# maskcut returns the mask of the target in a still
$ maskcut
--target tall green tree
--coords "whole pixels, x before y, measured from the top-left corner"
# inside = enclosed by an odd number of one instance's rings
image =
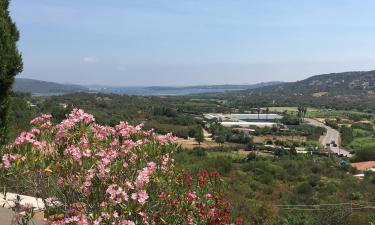
[[[199,145],[205,140],[203,131],[202,127],[198,126],[196,129],[196,131],[194,137],[197,143],[198,141]]]
[[[10,97],[14,81],[17,74],[21,72],[23,67],[21,54],[19,52],[17,48],[17,42],[19,39],[19,33],[15,24],[12,20],[9,14],[9,0],[0,0],[0,145],[6,144],[8,135],[7,128],[8,118],[10,103]]]

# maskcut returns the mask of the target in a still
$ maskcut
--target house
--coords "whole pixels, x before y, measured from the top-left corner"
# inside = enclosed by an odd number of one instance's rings
[[[359,171],[374,171],[375,173],[375,161],[369,161],[365,162],[351,163],[350,165]]]

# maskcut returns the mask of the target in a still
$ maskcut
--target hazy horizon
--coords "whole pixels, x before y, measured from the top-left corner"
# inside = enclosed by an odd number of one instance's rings
[[[206,0],[178,1],[156,0],[151,2],[143,0],[132,1],[109,0],[104,2],[99,0],[85,1],[59,0],[54,1],[42,0],[12,0],[11,5],[11,13],[21,33],[19,48],[23,55],[24,71],[19,77],[66,83],[89,85],[134,86],[177,86],[231,84],[250,84],[273,81],[296,81],[315,75],[336,72],[371,70],[375,69],[374,45],[375,29],[373,9],[375,5],[374,1],[367,0],[359,2],[354,0],[332,1],[299,1],[295,0],[283,1],[274,0],[266,1],[226,0],[210,1]]]

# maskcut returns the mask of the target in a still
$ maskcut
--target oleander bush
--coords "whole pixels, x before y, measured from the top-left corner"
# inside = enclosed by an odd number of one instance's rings
[[[124,121],[113,127],[97,125],[93,116],[75,108],[62,122],[56,125],[52,124],[50,115],[42,115],[31,121],[32,128],[30,132],[24,132],[1,153],[2,159],[0,166],[1,184],[7,184],[9,188],[15,188],[11,185],[17,185],[17,190],[41,198],[45,204],[44,215],[47,224],[53,225],[68,224],[119,224],[123,225],[146,224],[242,224],[242,219],[232,220],[230,207],[223,197],[223,186],[219,173],[202,170],[195,174],[191,174],[175,168],[173,156],[176,149],[175,140],[173,134],[158,135],[151,130],[144,130],[142,125],[132,126]],[[31,211],[29,206],[18,207],[19,209],[14,220],[15,223],[24,224],[25,220]]]

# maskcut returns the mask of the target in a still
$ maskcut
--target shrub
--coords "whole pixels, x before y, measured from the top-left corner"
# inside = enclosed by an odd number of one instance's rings
[[[0,167],[1,183],[6,184],[4,179],[13,181],[22,186],[10,188],[22,188],[29,194],[41,197],[45,205],[45,212],[46,224],[54,225],[63,224],[170,224],[230,224],[229,215],[230,211],[229,206],[223,199],[223,191],[220,177],[217,172],[201,171],[193,176],[175,168],[172,156],[176,148],[174,142],[175,138],[170,134],[160,135],[142,129],[142,125],[134,126],[122,122],[114,127],[103,126],[96,124],[93,116],[75,108],[60,124],[55,125],[51,124],[51,116],[43,115],[31,121],[33,127],[31,132],[23,132],[5,151],[2,155],[2,163]],[[31,214],[27,211],[22,220]],[[243,223],[238,219],[237,224]]]
[[[297,188],[298,195],[299,194],[304,195],[308,195],[312,194],[313,190],[313,189],[309,183],[301,183]]]
[[[327,119],[326,118],[325,123],[326,125],[334,129],[338,129],[339,127],[339,126],[336,121]]]
[[[360,162],[361,161],[370,161],[375,160],[375,145],[373,144],[367,144],[360,149],[356,151],[355,156],[355,160]]]
[[[351,127],[354,129],[360,129],[368,131],[374,131],[373,125],[370,123],[364,123],[356,122],[358,123],[353,123]]]

